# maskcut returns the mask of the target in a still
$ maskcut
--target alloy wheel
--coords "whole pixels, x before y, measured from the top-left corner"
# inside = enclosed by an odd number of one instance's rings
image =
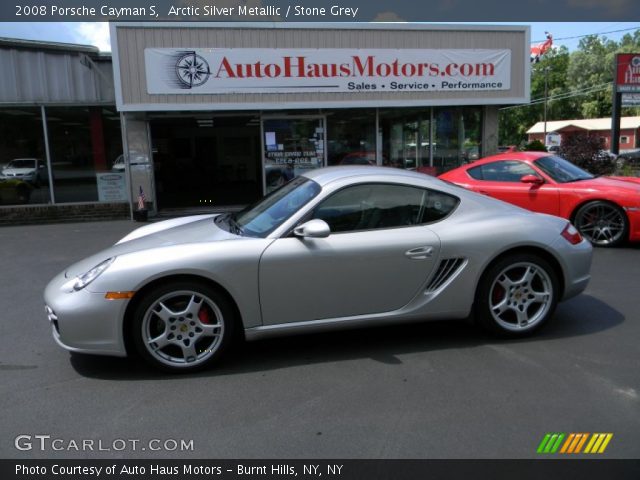
[[[529,262],[519,262],[511,265],[501,271],[496,277],[489,291],[489,309],[494,320],[499,326],[508,331],[522,331],[532,329],[545,318],[553,303],[553,285],[549,274],[537,264]]]
[[[182,290],[168,293],[156,299],[145,312],[142,323],[142,341],[146,349],[156,361],[171,367],[193,367],[207,361],[220,348],[225,332],[224,318],[220,308],[213,300],[199,292],[188,290]]]
[[[600,246],[610,246],[619,243],[625,234],[626,226],[626,220],[623,213],[620,209],[613,205],[602,202],[596,202],[582,208],[578,213],[575,220],[576,227],[582,235],[595,245]]]

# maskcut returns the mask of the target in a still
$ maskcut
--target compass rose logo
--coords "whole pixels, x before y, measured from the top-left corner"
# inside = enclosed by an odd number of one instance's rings
[[[184,89],[185,88],[191,88],[203,85],[209,78],[211,74],[209,65],[203,57],[193,52],[187,52],[178,58],[175,67],[176,74]]]

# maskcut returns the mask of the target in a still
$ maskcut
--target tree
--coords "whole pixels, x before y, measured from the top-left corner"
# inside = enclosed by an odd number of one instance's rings
[[[526,139],[526,131],[537,122],[543,120],[544,105],[545,73],[547,77],[548,98],[567,91],[567,72],[570,56],[566,47],[562,46],[546,53],[539,62],[532,65],[531,74],[531,101],[536,103],[529,105],[517,106],[502,111],[499,118],[499,127],[500,143],[506,145],[522,145]],[[575,109],[572,103],[566,100],[548,101],[548,119],[560,119],[565,115],[573,113]]]
[[[596,35],[591,35],[581,39],[577,50],[571,53],[569,67],[567,71],[569,90],[582,91],[594,89],[591,93],[576,97],[576,103],[578,107],[579,118],[599,118],[611,115],[611,105],[614,57],[618,47],[617,43],[606,38],[602,39]],[[609,84],[608,88],[596,89],[598,87]]]

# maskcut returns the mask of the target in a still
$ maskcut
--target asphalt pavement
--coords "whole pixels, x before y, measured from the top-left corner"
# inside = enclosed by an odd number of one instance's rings
[[[614,434],[602,458],[640,458],[640,246],[595,250],[592,281],[585,293],[560,305],[551,323],[535,337],[518,341],[497,340],[464,322],[439,322],[276,339],[245,344],[229,355],[220,366],[195,375],[175,376],[158,373],[133,360],[72,355],[55,345],[43,308],[42,292],[48,280],[71,263],[113,243],[139,225],[128,221],[0,227],[0,458],[385,458],[534,458],[542,437],[549,432],[606,432]]]

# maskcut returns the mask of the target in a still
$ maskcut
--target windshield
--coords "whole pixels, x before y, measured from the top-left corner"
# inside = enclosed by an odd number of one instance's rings
[[[268,195],[257,203],[229,217],[229,223],[238,233],[258,237],[265,237],[306,204],[320,192],[321,188],[317,183],[305,177],[296,177]]]
[[[7,164],[6,168],[35,168],[35,159],[14,159]]]
[[[534,164],[555,181],[559,183],[565,183],[595,178],[593,175],[580,168],[566,160],[560,157],[554,156],[549,156],[547,157],[543,157],[534,161]]]

